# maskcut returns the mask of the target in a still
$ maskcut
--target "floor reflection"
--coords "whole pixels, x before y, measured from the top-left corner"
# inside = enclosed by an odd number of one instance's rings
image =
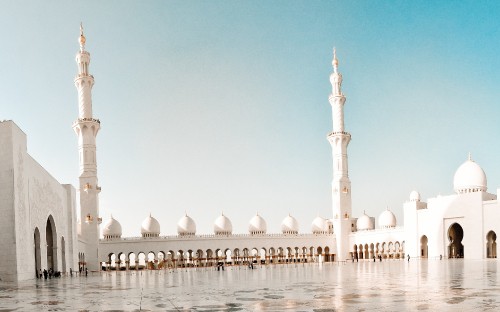
[[[319,312],[363,310],[371,311],[440,310],[500,310],[500,288],[498,284],[498,264],[496,259],[480,260],[476,261],[459,259],[435,260],[416,260],[403,260],[371,261],[340,264],[336,263],[319,264],[275,265],[257,267],[253,270],[243,267],[227,267],[225,271],[217,271],[213,268],[155,271],[109,272],[86,277],[65,277],[58,279],[29,281],[15,284],[0,283],[0,311],[48,310],[53,311],[263,311],[315,311]]]

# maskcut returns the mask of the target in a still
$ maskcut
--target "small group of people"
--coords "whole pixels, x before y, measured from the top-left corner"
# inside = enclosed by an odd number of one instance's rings
[[[42,272],[42,269],[39,269],[39,272],[36,273],[36,278],[39,279],[51,279],[52,277],[56,278],[57,277],[61,277],[62,273],[59,271],[55,271],[51,268],[48,269],[50,270],[44,269]],[[79,269],[79,273],[80,275],[85,274],[85,276],[88,276],[88,269],[86,268],[80,267]],[[73,276],[73,272],[72,268],[69,270],[70,276]]]
[[[59,277],[61,277],[61,272],[59,271],[55,271],[51,268],[48,270],[44,269],[42,273],[42,271],[40,268],[39,271],[37,275],[37,278],[42,279],[42,278],[46,279],[54,277],[54,278]]]
[[[376,262],[376,258],[377,259],[378,258],[381,263],[382,259],[382,255],[378,255],[377,257],[377,258],[375,256],[373,256],[373,262]]]
[[[222,271],[224,271],[224,263],[222,262],[218,262],[217,265],[217,271],[220,271],[222,267]]]

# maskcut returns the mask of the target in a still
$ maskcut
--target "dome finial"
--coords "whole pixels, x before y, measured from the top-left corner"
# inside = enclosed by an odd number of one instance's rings
[[[86,39],[83,32],[83,25],[81,21],[80,26],[80,34],[79,38],[80,50],[83,52],[85,48],[85,45]]]
[[[471,156],[471,152],[469,152],[468,155],[468,159],[469,161],[473,161]]]

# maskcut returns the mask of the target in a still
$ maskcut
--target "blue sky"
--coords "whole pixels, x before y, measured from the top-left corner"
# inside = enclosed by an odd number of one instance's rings
[[[389,1],[131,1],[39,2],[4,1],[0,13],[0,119],[13,119],[28,136],[28,152],[61,182],[77,185],[78,169],[77,139],[70,126],[78,115],[77,96],[73,81],[77,70],[74,57],[78,49],[79,22],[83,20],[95,83],[93,94],[94,114],[103,124],[97,139],[99,180],[103,190],[101,194],[101,215],[106,219],[112,214],[121,222],[125,236],[139,235],[141,221],[150,213],[160,221],[163,235],[176,234],[176,223],[186,211],[197,223],[198,233],[213,233],[213,222],[222,210],[232,221],[235,232],[246,233],[249,219],[258,212],[267,220],[269,232],[278,232],[283,218],[289,213],[299,220],[301,232],[310,232],[310,223],[317,215],[332,217],[330,186],[332,175],[331,149],[325,135],[333,129],[329,102],[332,47],[336,46],[344,81],[346,130],[353,136],[348,150],[354,217],[364,212],[376,217],[388,206],[402,223],[402,205],[413,188],[419,190],[424,199],[453,193],[453,174],[470,152],[487,174],[489,191],[495,193],[500,181],[498,132],[500,64],[498,54],[500,5],[494,1],[429,2]]]

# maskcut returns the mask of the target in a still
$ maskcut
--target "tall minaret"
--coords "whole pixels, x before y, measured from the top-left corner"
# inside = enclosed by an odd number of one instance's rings
[[[344,260],[349,258],[349,235],[351,231],[351,184],[348,175],[347,148],[352,136],[344,130],[344,104],[346,99],[341,90],[342,80],[342,76],[338,71],[338,62],[335,49],[333,51],[333,72],[330,76],[330,81],[332,85],[332,93],[329,97],[329,101],[332,107],[333,127],[333,131],[326,137],[332,146],[333,162],[333,172],[332,191],[334,224],[334,228],[337,244],[337,260]]]
[[[81,24],[79,40],[80,49],[76,56],[76,60],[78,67],[78,73],[74,80],[78,92],[79,112],[78,118],[73,124],[73,128],[78,137],[79,152],[80,174],[79,178],[80,186],[80,207],[81,233],[83,242],[85,246],[83,252],[87,268],[90,270],[99,270],[98,252],[99,230],[100,219],[99,216],[99,201],[98,196],[100,189],[98,185],[96,155],[96,137],[100,127],[100,121],[93,118],[92,111],[92,99],[91,92],[94,82],[94,77],[89,72],[90,53],[85,50],[85,45],[86,39],[83,33],[83,28]]]

